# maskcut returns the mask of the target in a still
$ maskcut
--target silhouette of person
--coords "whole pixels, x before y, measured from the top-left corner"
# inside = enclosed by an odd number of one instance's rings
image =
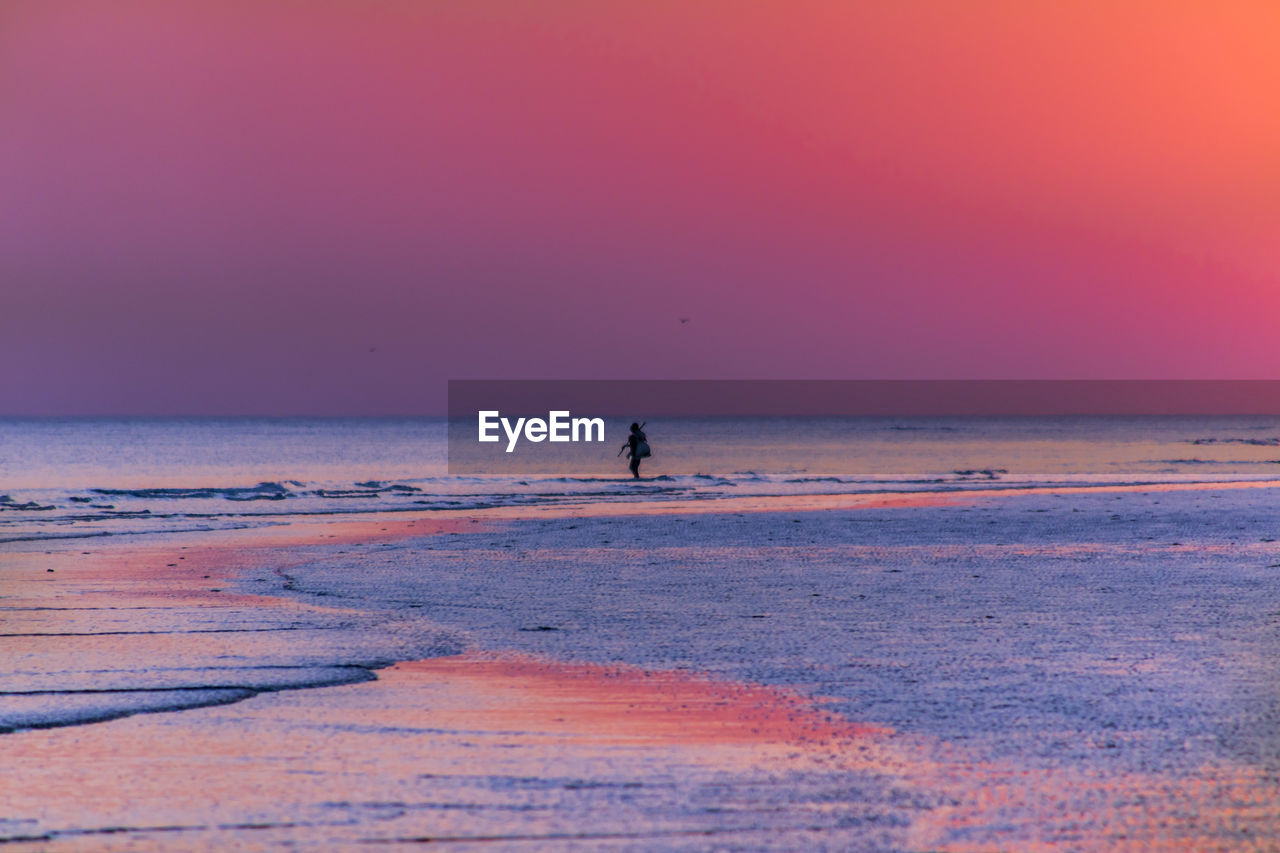
[[[630,433],[627,440],[619,451],[620,456],[625,449],[630,460],[629,468],[634,478],[639,479],[639,467],[641,459],[650,455],[647,438],[642,429],[643,425],[633,422],[630,427]]]

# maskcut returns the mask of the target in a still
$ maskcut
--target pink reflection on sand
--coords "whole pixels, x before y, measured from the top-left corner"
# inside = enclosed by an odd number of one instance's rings
[[[459,656],[400,663],[380,673],[380,678],[392,684],[416,681],[446,681],[455,688],[460,685],[480,698],[487,719],[512,728],[575,738],[607,738],[615,742],[656,742],[682,744],[823,743],[836,739],[888,734],[887,728],[856,724],[819,710],[813,702],[789,691],[757,685],[714,680],[685,672],[556,662],[514,656],[492,657]]]
[[[946,793],[949,801],[921,815],[911,828],[910,839],[922,847],[959,853],[982,853],[993,850],[1063,851],[1160,851],[1164,852],[1274,850],[1280,835],[1280,783],[1271,773],[1243,764],[1205,765],[1177,775],[1108,771],[1096,767],[1026,768],[966,758],[963,748],[936,742],[931,750],[938,760],[931,768],[923,763],[915,783]],[[1093,747],[1106,750],[1114,744],[1097,742]]]
[[[967,747],[844,721],[787,690],[719,681],[680,672],[471,655],[396,664],[372,683],[257,697],[234,706],[146,716],[81,728],[19,733],[0,739],[0,761],[23,772],[0,776],[0,798],[12,814],[37,816],[42,826],[287,826],[288,837],[348,842],[373,837],[472,836],[479,833],[495,839],[557,831],[556,816],[512,810],[512,794],[475,783],[480,779],[594,778],[604,771],[648,784],[673,771],[814,773],[838,789],[847,773],[883,773],[902,791],[918,791],[930,805],[909,810],[908,849],[949,850],[1195,851],[1265,849],[1280,835],[1280,790],[1274,777],[1254,768],[1224,764],[1177,776],[1112,772],[1082,767],[1034,768],[981,759]],[[334,826],[334,805],[398,803],[428,797],[469,803],[468,810],[442,809],[400,814],[372,826]],[[214,850],[230,837],[226,831],[205,843],[188,846]],[[617,814],[600,814],[601,826],[618,819]]]
[[[561,663],[512,656],[499,658],[467,656],[400,663],[380,673],[377,682],[256,697],[233,706],[136,717],[80,728],[21,732],[0,739],[0,761],[23,772],[0,776],[0,798],[11,814],[37,816],[41,828],[127,826],[291,825],[289,838],[342,837],[341,833],[504,837],[562,831],[563,816],[520,810],[520,796],[475,780],[628,779],[662,788],[669,773],[824,772],[829,761],[885,773],[889,765],[879,756],[887,730],[849,723],[784,690],[714,680],[686,673]],[[326,823],[348,815],[350,803],[399,803],[424,800],[470,803],[469,810],[431,809],[408,814],[389,826],[335,827]],[[628,814],[599,814],[597,826],[609,828]],[[236,834],[223,832],[213,849]]]

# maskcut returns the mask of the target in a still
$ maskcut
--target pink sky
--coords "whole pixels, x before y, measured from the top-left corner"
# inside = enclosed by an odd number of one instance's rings
[[[727,0],[664,2],[218,2],[9,0],[0,13],[0,413],[416,413],[440,411],[448,378],[1280,378],[1280,51],[1280,5],[1273,3],[818,2]]]

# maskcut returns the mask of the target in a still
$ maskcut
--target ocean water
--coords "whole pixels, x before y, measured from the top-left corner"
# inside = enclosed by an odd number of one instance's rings
[[[0,419],[0,542],[262,525],[293,515],[458,509],[589,501],[645,501],[736,496],[968,489],[1027,485],[1204,482],[1270,479],[1280,472],[1280,417],[1222,417],[680,418],[650,421],[645,427],[655,454],[642,465],[643,481],[633,481],[616,453],[626,434],[625,425],[611,422],[605,444],[525,447],[489,472],[449,475],[449,426],[444,418],[390,419]]]

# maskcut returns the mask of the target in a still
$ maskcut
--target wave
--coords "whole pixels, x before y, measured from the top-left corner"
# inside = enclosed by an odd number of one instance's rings
[[[233,501],[284,500],[306,496],[326,498],[375,498],[385,495],[414,495],[423,491],[420,487],[403,484],[385,484],[374,481],[355,483],[353,488],[320,488],[307,490],[304,483],[291,480],[286,482],[294,486],[292,490],[281,483],[268,481],[248,487],[141,488],[135,489],[92,488],[87,491],[99,496],[170,500],[193,499],[223,499]],[[93,499],[76,496],[68,499],[81,504]]]
[[[999,479],[1000,475],[1008,474],[1008,469],[999,468],[998,469],[955,470],[951,473],[963,478],[973,478],[988,479],[992,480]]]
[[[20,503],[16,501],[9,495],[0,495],[0,511],[8,510],[21,511],[46,511],[56,509],[56,505],[51,505],[41,504],[35,501],[24,502]]]
[[[263,693],[344,685],[376,680],[375,671],[384,661],[354,663],[336,662],[331,664],[193,669],[169,667],[149,670],[150,680],[136,672],[124,671],[114,679],[98,678],[112,686],[98,687],[55,687],[40,690],[0,692],[0,733],[95,723],[145,713],[176,711],[234,703]],[[170,674],[171,684],[153,685],[157,673]]]
[[[1280,447],[1280,437],[1248,438],[1221,438],[1211,437],[1209,438],[1198,438],[1190,441],[1189,443],[1196,445],[1233,444],[1270,447]]]
[[[788,478],[781,482],[796,484],[815,483],[828,483],[852,485],[878,485],[882,486],[915,485],[936,485],[963,482],[997,480],[1008,473],[1008,469],[998,468],[989,469],[972,469],[954,470],[951,477],[917,478],[894,479],[890,478],[849,478],[833,476],[813,476]]]
[[[1184,459],[1152,460],[1152,464],[1189,465],[1247,465],[1270,464],[1280,464],[1280,459],[1248,460],[1219,460],[1195,458],[1182,458]]]
[[[150,529],[140,528],[133,528],[126,530],[102,530],[82,528],[71,532],[54,531],[50,532],[40,531],[23,532],[12,536],[0,536],[0,544],[27,542],[42,542],[60,540],[75,540],[79,539],[154,534],[192,533],[247,529],[258,525],[246,523],[233,523],[219,526],[198,526],[158,527]],[[268,522],[265,524],[278,524],[281,522]]]
[[[94,488],[87,490],[97,495],[149,499],[201,499],[220,498],[243,501],[258,500],[282,500],[296,495],[280,483],[270,482],[262,482],[252,487],[217,487],[171,488],[115,489]]]

